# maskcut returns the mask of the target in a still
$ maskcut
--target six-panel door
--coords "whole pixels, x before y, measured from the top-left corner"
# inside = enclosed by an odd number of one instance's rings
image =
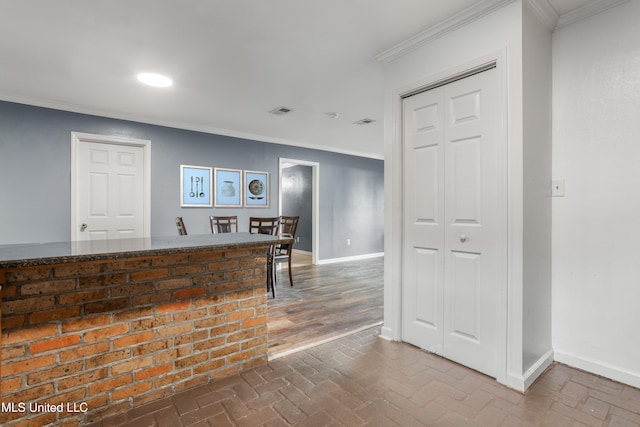
[[[500,228],[503,220],[500,210],[500,165],[497,132],[499,128],[497,70],[492,69],[404,99],[403,104],[404,182],[403,321],[403,340],[495,377],[497,366],[498,295],[506,251],[500,245]]]
[[[144,148],[137,146],[80,141],[78,149],[78,166],[77,183],[78,195],[77,210],[78,226],[81,232],[77,234],[80,240],[98,240],[143,237],[144,211]]]

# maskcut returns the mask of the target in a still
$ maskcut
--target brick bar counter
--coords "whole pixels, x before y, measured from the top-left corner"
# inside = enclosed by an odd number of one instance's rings
[[[1,321],[0,426],[55,425],[73,426],[86,424],[126,411],[183,390],[234,374],[267,362],[266,248],[280,239],[273,236],[229,233],[224,234],[141,239],[0,246]]]

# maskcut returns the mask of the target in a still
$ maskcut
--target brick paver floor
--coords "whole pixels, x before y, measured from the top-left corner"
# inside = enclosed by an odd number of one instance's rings
[[[379,326],[275,360],[247,372],[166,398],[133,410],[126,414],[104,420],[95,427],[199,426],[472,426],[640,426],[640,390],[555,363],[524,395],[506,388],[490,378],[442,358],[427,353],[407,344],[391,342],[379,338]]]

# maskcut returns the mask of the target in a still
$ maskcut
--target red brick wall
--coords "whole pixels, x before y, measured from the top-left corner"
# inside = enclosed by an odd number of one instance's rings
[[[189,388],[254,367],[267,362],[267,313],[265,283],[265,248],[256,248],[89,262],[6,270],[2,295],[2,362],[0,386],[1,399],[0,424],[10,426],[43,425],[81,425],[107,417]],[[30,413],[29,404],[63,405],[63,412]],[[14,403],[14,412],[10,412],[7,403]],[[27,408],[21,413],[20,402]]]

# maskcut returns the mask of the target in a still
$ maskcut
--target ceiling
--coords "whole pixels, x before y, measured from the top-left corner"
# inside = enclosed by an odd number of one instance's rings
[[[383,158],[383,64],[375,59],[376,55],[466,9],[491,0],[169,0],[0,0],[0,99],[79,112],[280,143],[297,145]],[[166,74],[174,80],[174,86],[162,89],[142,86],[135,76],[144,70]],[[598,0],[534,0],[543,3],[561,17]],[[284,105],[293,111],[285,115],[272,115],[268,111]],[[363,118],[376,120],[367,126],[353,124]],[[328,113],[339,113],[337,118],[329,118]]]

